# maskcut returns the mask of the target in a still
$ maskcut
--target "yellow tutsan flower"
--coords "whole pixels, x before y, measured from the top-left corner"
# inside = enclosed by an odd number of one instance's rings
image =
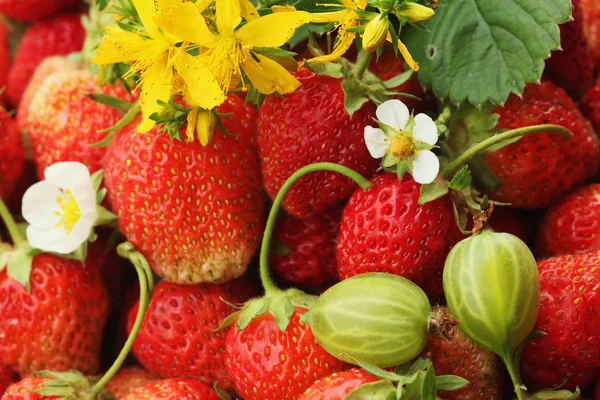
[[[260,18],[248,0],[216,0],[216,22],[217,34],[212,33],[203,20],[198,22],[199,29],[204,32],[202,39],[197,42],[201,47],[208,49],[199,56],[210,69],[222,89],[226,91],[232,88],[232,84],[241,77],[244,85],[244,74],[259,92],[264,94],[277,93],[284,94],[292,92],[300,86],[300,82],[295,78],[281,65],[272,59],[252,50],[256,48],[276,48],[285,44],[292,36],[297,28],[311,21],[310,13],[300,11],[269,14]],[[243,15],[247,23],[238,28],[242,20]]]
[[[359,16],[355,11],[364,11],[367,6],[366,0],[341,0],[344,10],[329,12],[312,14],[312,22],[317,23],[324,23],[337,22],[338,36],[333,51],[329,54],[313,58],[307,61],[310,63],[321,63],[334,61],[338,58],[343,56],[353,43],[356,37],[356,32],[350,30],[360,25],[358,20]]]
[[[378,49],[385,43],[389,29],[389,21],[387,17],[384,17],[380,14],[376,15],[365,27],[362,44],[365,51],[370,52],[376,51]]]
[[[149,131],[156,123],[149,118],[153,113],[160,112],[162,108],[157,101],[168,102],[173,92],[182,94],[189,105],[206,109],[211,109],[225,101],[225,94],[210,71],[198,57],[192,56],[185,51],[189,44],[202,42],[209,33],[199,8],[193,3],[182,0],[132,0],[146,31],[131,32],[123,30],[115,26],[107,28],[107,34],[102,40],[92,61],[100,65],[104,65],[124,62],[133,63],[127,77],[139,72],[141,78],[138,84],[140,91],[140,103],[143,119],[137,130],[143,133]]]

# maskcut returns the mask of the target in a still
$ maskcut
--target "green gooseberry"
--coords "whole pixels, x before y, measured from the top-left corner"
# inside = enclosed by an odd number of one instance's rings
[[[482,346],[498,354],[508,363],[512,363],[512,356],[516,349],[528,336],[532,331],[536,322],[540,304],[540,281],[536,262],[533,255],[526,244],[516,236],[506,233],[498,233],[486,229],[460,242],[453,248],[446,259],[443,277],[443,284],[448,306],[453,316],[460,321],[460,329]]]
[[[303,317],[303,322],[309,324],[317,342],[331,355],[349,363],[356,364],[356,360],[383,368],[400,365],[416,357],[425,346],[428,337],[432,309],[427,297],[421,288],[406,278],[386,273],[366,273],[349,278],[333,286],[323,293],[312,307]]]

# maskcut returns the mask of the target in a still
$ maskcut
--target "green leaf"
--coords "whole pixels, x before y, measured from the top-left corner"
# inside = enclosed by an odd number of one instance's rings
[[[10,278],[18,282],[24,286],[29,293],[30,289],[30,277],[32,266],[33,256],[29,254],[31,248],[26,246],[16,249],[11,255],[7,265],[7,273]]]
[[[420,195],[419,199],[418,204],[421,205],[439,198],[447,194],[449,190],[449,186],[448,182],[438,178],[431,183],[425,185],[421,185]]]
[[[392,383],[388,381],[382,380],[375,382],[367,383],[360,386],[348,394],[343,400],[395,400],[395,395],[396,389]]]
[[[544,60],[550,56],[550,51],[560,48],[560,37],[558,24],[568,21],[571,16],[571,0],[453,0],[441,2],[433,18],[423,23],[425,30],[405,29],[406,34],[403,38],[415,59],[420,63],[419,79],[424,86],[431,88],[438,98],[448,99],[457,104],[468,102],[479,105],[489,101],[498,104],[505,102],[511,93],[522,93],[526,82],[539,82],[544,68]]]
[[[452,179],[450,182],[449,187],[454,190],[460,191],[466,189],[470,186],[471,182],[471,176],[469,166],[465,164],[459,171]]]
[[[436,377],[436,385],[438,390],[451,391],[459,389],[469,384],[469,381],[461,377],[453,375],[441,375]]]

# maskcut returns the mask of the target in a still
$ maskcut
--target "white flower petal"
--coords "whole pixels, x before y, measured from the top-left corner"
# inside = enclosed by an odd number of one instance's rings
[[[414,117],[415,125],[413,129],[413,137],[417,142],[421,142],[426,143],[430,145],[435,145],[438,140],[438,131],[437,127],[435,123],[428,115],[424,114],[419,114]]]
[[[60,254],[67,254],[75,250],[78,246],[73,246],[72,242],[64,229],[59,228],[41,229],[31,225],[27,229],[26,233],[28,242],[32,247],[46,251],[59,253]]]
[[[69,235],[69,239],[76,243],[75,248],[71,251],[73,251],[88,239],[93,227],[96,220],[96,216],[88,214],[89,215],[82,215],[78,221]]]
[[[60,216],[54,214],[61,210],[56,199],[63,196],[60,190],[46,181],[41,181],[31,186],[25,193],[22,200],[22,214],[27,222],[41,229],[50,228],[57,224],[60,220]]]
[[[440,166],[439,161],[436,155],[432,152],[428,150],[423,151],[419,151],[416,155],[413,161],[413,177],[415,181],[421,184],[428,184],[432,182],[436,177],[439,171]]]
[[[44,172],[45,179],[51,184],[62,189],[70,189],[72,190],[83,182],[91,181],[89,169],[83,164],[78,162],[58,162],[46,168]]]
[[[96,201],[96,192],[90,179],[86,182],[81,182],[73,187],[72,192],[73,196],[75,199],[82,214],[89,213],[97,214],[96,209],[97,202]]]
[[[409,120],[410,113],[406,105],[399,100],[393,99],[385,102],[378,106],[376,112],[377,119],[382,122],[397,130],[404,130]]]
[[[389,147],[389,143],[386,141],[387,137],[381,129],[368,126],[364,130],[364,139],[369,152],[372,157],[377,159],[382,158],[385,154],[386,149]]]

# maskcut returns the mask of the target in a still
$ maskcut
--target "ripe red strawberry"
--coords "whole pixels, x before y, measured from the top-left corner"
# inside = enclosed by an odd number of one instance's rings
[[[10,38],[9,31],[4,21],[0,18],[0,106],[5,103],[5,93],[6,86],[8,82],[8,75],[10,67],[11,58],[10,53],[10,44],[9,42]]]
[[[23,171],[25,162],[25,152],[19,131],[16,123],[5,110],[0,107],[0,154],[3,154],[0,158],[0,197],[7,199],[15,188],[18,183]]]
[[[43,396],[33,391],[41,388],[49,379],[45,378],[29,376],[24,378],[20,381],[9,386],[1,399],[4,400],[53,400],[60,398],[57,396]]]
[[[122,232],[147,258],[155,272],[169,281],[179,283],[223,282],[241,276],[246,269],[261,238],[264,212],[264,199],[260,189],[259,164],[255,144],[255,111],[239,96],[231,96],[218,110],[222,113],[232,113],[231,117],[222,117],[221,122],[232,135],[224,134],[218,128],[211,142],[206,148],[198,142],[184,143],[159,133],[157,128],[144,135],[136,134],[137,120],[118,134],[108,149],[104,165],[104,180],[114,212],[118,215]],[[185,124],[181,130],[185,137]]]
[[[547,362],[542,365],[538,365],[533,362],[521,362],[521,374],[528,390],[533,391],[557,387],[572,391],[579,387],[582,390],[587,390],[597,381],[600,376],[600,369],[589,367],[579,367],[570,363],[559,364],[554,362]]]
[[[560,202],[551,207],[546,213],[540,227],[538,236],[538,247],[540,255],[547,257],[565,254],[583,253],[600,250],[600,184],[590,184],[576,190]]]
[[[421,286],[432,300],[439,300],[442,294],[442,272],[446,257],[452,246],[462,238],[455,217],[450,197],[443,197],[422,205],[418,204],[420,185],[408,177],[400,181],[396,174],[382,173],[372,179],[373,188],[366,192],[361,189],[355,191],[344,210],[337,247],[337,263],[341,279],[368,272],[387,272],[403,276]]]
[[[462,388],[454,391],[443,391],[438,394],[445,400],[469,400],[473,399],[484,400],[497,400],[503,398],[504,386],[504,370],[502,362],[497,355],[479,346],[465,335],[460,329],[460,326],[449,327],[443,332],[437,332],[429,336],[427,344],[421,355],[430,357],[431,361],[435,367],[436,375],[454,375],[459,376],[467,380],[469,384]],[[433,312],[436,320],[453,320],[452,316],[446,307],[435,307]]]
[[[16,107],[19,103],[30,79],[37,67],[44,58],[55,55],[64,55],[81,50],[85,36],[85,32],[82,26],[80,13],[69,13],[36,23],[27,29],[18,45],[10,71],[7,89],[7,95],[11,104]],[[12,3],[12,0],[5,0]]]
[[[341,218],[341,209],[334,208],[320,215],[305,219],[298,219],[287,214],[281,216],[276,223],[275,230],[276,244],[271,253],[270,266],[281,279],[292,284],[314,286],[319,286],[329,282],[339,280],[335,255],[336,241]]]
[[[52,56],[43,60],[35,70],[26,88],[18,107],[17,118],[20,130],[25,130],[25,124],[31,102],[33,98],[44,82],[47,78],[55,73],[73,71],[78,68],[77,64],[71,61],[67,57],[61,56]]]
[[[600,400],[600,384],[597,384],[594,391],[594,395],[593,400]]]
[[[344,368],[345,364],[330,355],[316,343],[309,326],[300,322],[300,316],[307,310],[300,308],[296,308],[284,333],[278,328],[272,314],[267,313],[253,319],[249,325],[241,331],[234,326],[230,328],[227,338],[225,361],[227,371],[234,384],[236,391],[246,400],[295,400],[316,381]]]
[[[317,381],[304,392],[297,400],[343,400],[353,391],[364,384],[378,381],[380,379],[372,376],[359,368],[353,368],[346,371],[336,373]]]
[[[202,383],[193,380],[172,378],[153,382],[147,385],[135,389],[126,400],[180,400],[184,399],[197,400],[220,400],[220,397],[209,387]]]
[[[84,163],[93,173],[102,168],[103,159],[106,152],[106,147],[91,147],[90,145],[101,141],[107,134],[98,131],[115,125],[123,116],[119,109],[97,103],[84,95],[88,93],[101,93],[130,102],[136,100],[120,84],[99,86],[88,70],[80,70],[53,74],[46,79],[32,98],[30,107],[22,118],[20,128],[26,132],[34,153],[33,157],[38,169],[38,175],[43,176],[45,168],[59,161],[76,161]]]
[[[26,159],[23,167],[23,171],[12,192],[8,199],[7,206],[11,212],[12,215],[17,216],[21,215],[22,211],[22,199],[24,194],[29,188],[31,186],[38,181],[37,174],[37,170],[32,160]],[[25,154],[27,158],[27,150],[24,150]]]
[[[8,387],[17,380],[17,376],[15,372],[9,367],[4,366],[0,366],[0,398]]]
[[[579,106],[584,115],[591,121],[594,127],[598,131],[600,128],[600,78],[595,83],[593,87],[590,88],[580,100]]]
[[[9,18],[21,21],[33,21],[48,17],[63,9],[75,4],[76,0],[21,0],[17,1],[11,0],[0,0],[0,14],[3,14]]]
[[[142,326],[134,343],[133,350],[137,358],[144,367],[153,374],[161,378],[184,378],[197,380],[211,387],[216,381],[221,389],[232,389],[232,383],[225,370],[224,363],[226,331],[215,331],[226,317],[236,311],[227,303],[240,305],[259,293],[256,287],[250,279],[242,278],[221,285],[207,284],[185,286],[161,281],[156,286]],[[137,304],[129,314],[129,331],[133,326],[137,313]]]
[[[596,71],[594,59],[590,56],[591,52],[589,48],[584,26],[584,11],[580,0],[573,0],[573,16],[574,20],[566,23],[560,26],[561,40],[562,50],[554,51],[546,64],[545,77],[551,80],[557,85],[565,89],[573,98],[578,99],[588,89],[593,85],[596,75]]]
[[[136,389],[140,387],[145,386],[157,380],[149,371],[137,366],[129,366],[127,367],[123,367],[108,383],[105,388],[106,391],[116,398],[116,400],[124,400]]]
[[[24,286],[7,276],[6,269],[0,273],[0,363],[12,367],[23,376],[42,370],[64,371],[75,369],[87,374],[97,373],[99,366],[99,355],[103,331],[108,312],[108,300],[106,290],[103,286],[97,269],[89,265],[85,267],[79,262],[47,254],[43,254],[34,257],[30,281],[32,293],[28,293]]]
[[[262,164],[262,176],[264,188],[270,197],[274,198],[285,181],[298,169],[311,163],[327,161],[342,164],[358,172],[364,176],[369,177],[377,170],[379,162],[371,157],[364,142],[364,127],[372,123],[375,112],[375,104],[368,102],[350,118],[344,106],[344,95],[341,84],[342,80],[316,74],[306,69],[302,69],[294,75],[303,84],[298,90],[283,97],[269,96],[260,108],[258,123],[258,142]],[[352,181],[336,173],[328,172],[315,172],[304,177],[294,184],[284,199],[283,206],[286,211],[297,218],[307,218],[320,214],[344,200],[350,195],[356,186]]]
[[[592,56],[595,61],[597,66],[600,66],[600,3],[595,0],[580,0],[581,7],[583,11],[584,29],[589,48]]]
[[[545,336],[534,339],[526,345],[523,354],[523,364],[522,371],[527,384],[537,387],[552,387],[560,385],[570,375],[579,375],[583,378],[600,371],[600,316],[596,310],[600,307],[600,268],[600,251],[585,254],[560,256],[539,261],[538,266],[541,284],[541,306],[535,329],[545,332]],[[567,388],[573,388],[574,383],[583,384],[574,380],[567,382]],[[539,373],[543,371],[550,371],[548,375]]]
[[[503,232],[512,234],[518,237],[523,241],[527,243],[529,240],[529,233],[527,227],[528,222],[527,221],[526,216],[519,212],[520,210],[502,206],[496,206],[491,217],[488,222],[491,229],[497,232]],[[471,231],[473,223],[472,219],[470,219],[467,224],[467,229]]]
[[[511,203],[513,207],[531,209],[545,207],[561,198],[572,190],[572,188],[595,175],[599,159],[597,139],[590,123],[585,119],[565,92],[551,83],[544,80],[541,85],[530,84],[526,88],[522,98],[513,95],[504,106],[495,110],[499,117],[498,129],[513,129],[540,124],[557,124],[568,128],[575,136],[570,140],[566,140],[556,135],[538,134],[527,136],[518,141],[495,152],[486,153],[486,158],[489,168],[503,184],[491,193],[491,199]]]

